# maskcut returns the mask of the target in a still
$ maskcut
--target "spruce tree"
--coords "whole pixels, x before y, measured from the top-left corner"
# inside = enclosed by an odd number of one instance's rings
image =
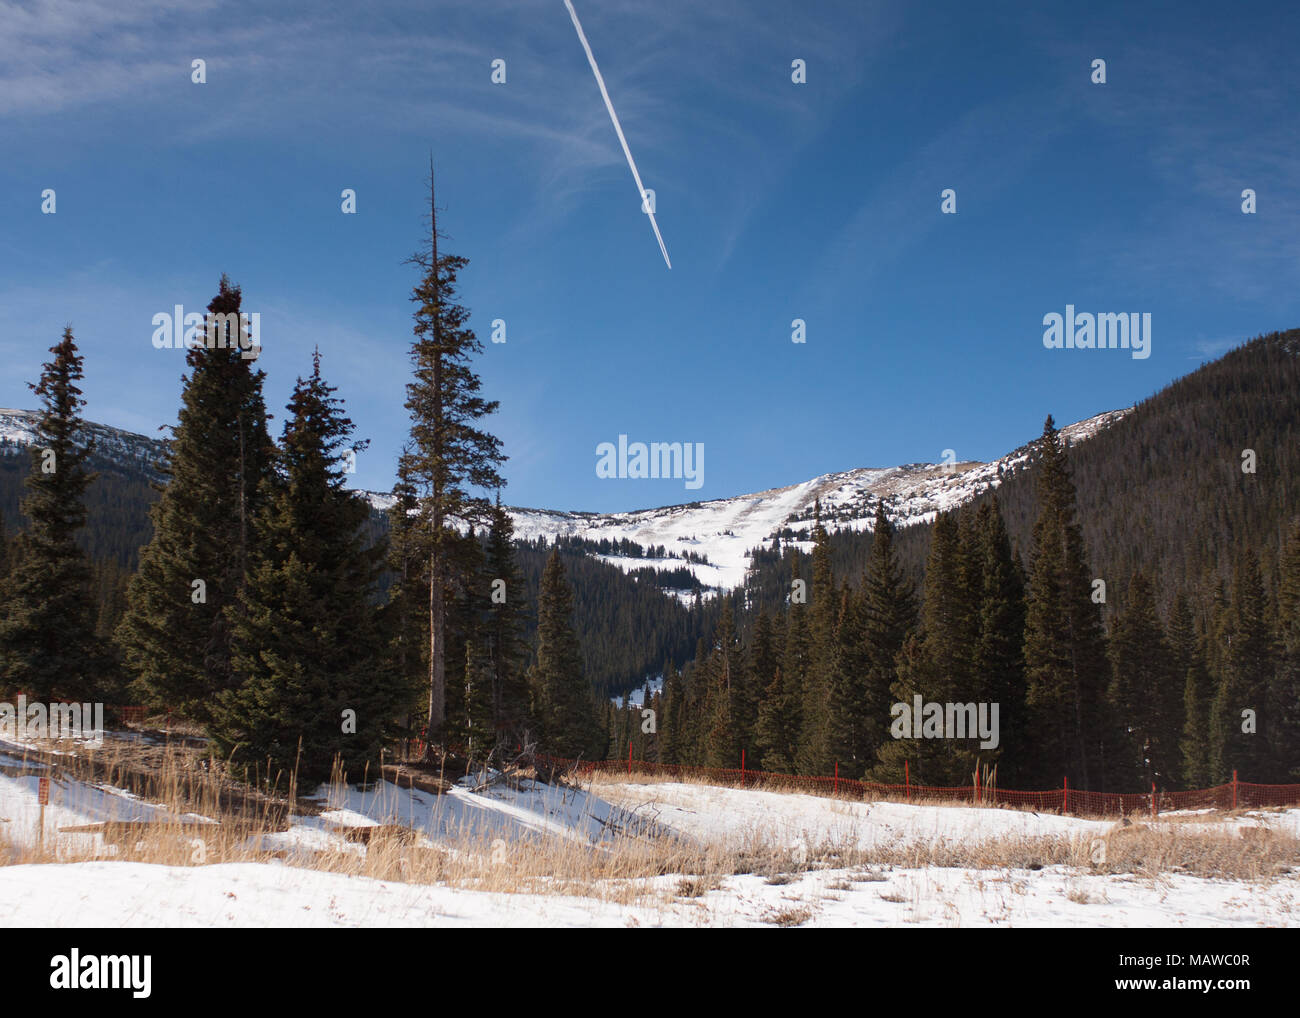
[[[1033,761],[1028,774],[1036,784],[1051,788],[1067,776],[1077,787],[1104,790],[1107,784],[1105,749],[1110,733],[1104,695],[1109,673],[1099,608],[1092,600],[1093,589],[1082,535],[1077,521],[1075,489],[1068,470],[1065,445],[1049,415],[1036,451],[1038,514],[1034,527],[1027,604],[1025,660],[1026,664],[1028,721],[1033,742]]]
[[[709,679],[706,703],[705,766],[719,768],[739,767],[739,751],[741,743],[735,720],[737,694],[744,680],[744,669],[736,639],[733,611],[730,598],[722,594],[722,614],[716,631],[714,647],[708,663],[707,672]]]
[[[1210,716],[1212,697],[1210,677],[1205,664],[1203,642],[1198,635],[1187,595],[1181,592],[1175,599],[1170,611],[1168,627],[1173,676],[1182,681],[1184,722],[1180,745],[1183,785],[1188,788],[1203,788],[1211,784]]]
[[[980,506],[977,516],[977,534],[981,591],[978,610],[978,633],[971,667],[978,698],[999,705],[999,748],[981,755],[996,762],[998,782],[1013,787],[1020,777],[1026,740],[1024,654],[1025,603],[1023,577],[1010,544],[998,499],[994,496]]]
[[[909,636],[917,625],[917,611],[912,586],[905,578],[896,558],[893,546],[894,533],[882,500],[877,501],[870,555],[865,581],[862,627],[868,667],[864,689],[863,715],[864,719],[863,747],[869,761],[878,757],[881,747],[891,740],[893,689],[898,677],[897,661]]]
[[[1259,563],[1252,550],[1244,552],[1234,569],[1231,599],[1222,636],[1224,646],[1222,671],[1212,710],[1211,739],[1216,780],[1229,781],[1235,769],[1242,781],[1271,782],[1275,776],[1270,740],[1271,728],[1276,720],[1269,708],[1276,664],[1276,644]]]
[[[745,763],[748,768],[759,769],[761,757],[757,737],[759,713],[766,689],[779,667],[779,653],[774,637],[771,617],[765,609],[761,609],[754,623],[750,644],[746,658],[746,669],[744,679],[744,695],[737,707],[737,721]]]
[[[217,695],[240,685],[232,663],[230,606],[237,603],[255,547],[254,535],[274,457],[262,392],[264,375],[231,337],[222,343],[197,343],[187,351],[180,418],[169,442],[168,482],[151,512],[153,534],[128,589],[128,609],[116,635],[140,697],[149,705],[204,722]],[[209,316],[240,315],[242,292],[223,274],[217,294],[208,305]]]
[[[387,512],[389,522],[388,569],[393,581],[384,610],[386,631],[389,635],[387,664],[413,692],[427,683],[429,642],[428,629],[428,606],[429,600],[427,562],[422,550],[418,499],[415,486],[402,468],[404,457],[399,459],[398,476],[392,491],[392,503]],[[413,695],[404,706],[404,736],[408,739],[415,737],[421,728],[427,702]]]
[[[1278,610],[1279,659],[1271,701],[1271,709],[1275,718],[1272,728],[1271,748],[1274,773],[1278,782],[1292,782],[1300,779],[1300,519],[1294,525],[1283,551],[1279,572],[1277,604]]]
[[[845,584],[840,591],[840,614],[837,633],[837,664],[829,700],[828,748],[832,760],[838,763],[841,775],[859,779],[876,760],[870,755],[864,711],[869,660],[865,643],[865,612],[862,598]]]
[[[532,712],[539,729],[539,739],[543,749],[560,757],[594,759],[603,758],[605,740],[596,712],[590,689],[585,680],[581,651],[572,625],[573,593],[557,549],[552,551],[543,574],[539,596],[536,659],[529,675],[532,698]]]
[[[778,667],[763,693],[759,708],[755,736],[758,769],[775,773],[790,774],[794,769],[792,745],[794,741],[789,730],[788,720],[791,709],[789,705],[789,696],[782,669]]]
[[[778,721],[781,734],[776,756],[788,761],[787,766],[791,773],[799,772],[799,754],[809,670],[811,666],[811,640],[808,623],[808,606],[802,597],[798,597],[792,592],[786,621],[786,637],[781,668],[783,683],[781,698],[782,713]],[[797,554],[790,549],[791,570],[793,581],[800,581]],[[792,583],[793,591],[801,587]]]
[[[1131,579],[1122,609],[1116,615],[1111,629],[1110,649],[1113,671],[1109,694],[1110,702],[1122,730],[1122,760],[1116,760],[1116,775],[1129,787],[1148,789],[1153,782],[1160,788],[1172,788],[1178,785],[1182,762],[1179,744],[1184,728],[1184,699],[1186,680],[1176,672],[1172,652],[1156,608],[1154,588],[1140,571]]]
[[[811,599],[809,615],[809,661],[804,676],[800,730],[796,763],[801,774],[822,775],[827,774],[835,762],[830,751],[832,722],[831,714],[832,696],[839,684],[838,608],[839,592],[835,587],[830,561],[829,537],[821,521],[820,501],[815,504],[813,536]]]
[[[370,515],[369,505],[362,496],[345,488],[345,452],[363,449],[366,443],[349,443],[354,426],[322,377],[318,352],[308,379],[299,378],[288,407],[277,460],[278,472],[262,484],[264,509],[256,521],[256,549],[238,602],[226,609],[233,630],[234,668],[244,680],[239,688],[216,694],[209,729],[217,756],[232,759],[243,770],[266,767],[267,777],[296,772],[301,783],[327,779],[337,755],[353,781],[362,779],[367,763],[375,776],[393,719],[404,701],[403,677],[384,664],[387,639],[377,602],[377,589],[386,553],[383,543],[367,548],[363,529]]]
[[[670,765],[680,765],[683,761],[683,724],[684,691],[681,675],[670,661],[665,663],[664,674],[663,711],[658,723],[661,740],[661,762]]]
[[[502,506],[498,497],[492,516],[492,523],[485,550],[484,575],[488,589],[488,606],[482,626],[482,634],[490,692],[491,714],[496,743],[504,749],[521,745],[529,727],[529,691],[526,672],[529,649],[523,637],[524,628],[529,615],[524,580],[516,561],[511,517]]]
[[[505,484],[497,469],[505,460],[498,439],[479,427],[479,421],[495,412],[499,404],[480,397],[481,384],[469,361],[483,348],[468,325],[468,311],[455,301],[458,272],[468,263],[463,257],[439,254],[432,167],[430,172],[431,246],[411,259],[426,272],[411,297],[416,306],[412,351],[415,380],[407,386],[406,407],[411,416],[411,446],[403,457],[401,472],[417,489],[429,581],[428,728],[429,754],[436,740],[443,739],[447,712],[448,663],[464,659],[448,654],[449,609],[446,592],[454,577],[455,546],[461,538],[456,527],[490,525],[492,505],[486,496],[472,492],[499,489]]]
[[[30,454],[32,467],[24,483],[27,490],[19,508],[31,523],[16,541],[16,562],[0,589],[0,685],[44,701],[59,696],[81,700],[103,696],[109,683],[110,660],[95,633],[96,614],[89,561],[75,539],[88,518],[82,498],[95,476],[85,466],[92,447],[79,412],[84,405],[78,383],[83,377],[83,361],[69,326],[58,344],[49,349],[53,358],[44,365],[39,383],[28,385],[43,404]]]
[[[936,518],[927,565],[920,629],[899,654],[897,676],[891,692],[893,702],[904,704],[913,713],[917,695],[926,703],[970,702],[961,691],[970,689],[970,656],[973,645],[964,632],[971,614],[969,593],[965,584],[965,561],[956,514],[946,513]],[[887,740],[878,750],[880,780],[902,781],[904,760],[908,760],[916,780],[933,785],[961,784],[972,771],[978,755],[978,738],[954,739],[931,736],[915,740],[910,731],[904,731],[904,738]]]

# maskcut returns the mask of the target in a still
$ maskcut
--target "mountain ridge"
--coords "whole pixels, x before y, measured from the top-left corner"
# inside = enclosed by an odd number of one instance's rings
[[[669,570],[688,569],[702,586],[713,590],[734,589],[743,584],[755,550],[778,536],[801,547],[810,543],[814,506],[820,502],[823,522],[831,532],[872,529],[876,499],[885,498],[886,514],[896,528],[931,522],[937,514],[956,507],[999,485],[1005,473],[1016,471],[1030,459],[1031,441],[994,460],[941,464],[917,462],[888,467],[861,467],[827,473],[800,482],[732,496],[659,507],[608,513],[508,506],[518,540],[567,538],[595,542],[630,542],[644,549],[664,548],[663,558],[599,553],[597,557],[627,571],[649,567]],[[166,441],[88,421],[87,426],[100,457],[127,470],[138,470],[154,483],[166,482],[159,465],[167,456]],[[38,412],[0,407],[0,455],[15,455],[35,440]],[[1103,412],[1060,429],[1065,440],[1072,445],[1094,436],[1131,412],[1131,408]],[[376,511],[385,512],[394,503],[391,494],[358,489]]]

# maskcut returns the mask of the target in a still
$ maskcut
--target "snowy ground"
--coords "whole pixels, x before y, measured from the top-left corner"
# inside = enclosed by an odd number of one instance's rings
[[[321,815],[293,817],[289,832],[262,836],[262,847],[286,851],[286,861],[167,866],[111,859],[98,834],[57,834],[57,828],[109,819],[147,819],[159,816],[159,808],[113,789],[55,781],[46,815],[46,844],[94,861],[0,866],[0,926],[766,926],[1300,926],[1300,879],[1294,873],[1263,882],[1203,879],[1179,874],[1144,879],[1049,864],[1040,869],[874,866],[731,876],[702,882],[676,874],[634,881],[612,881],[574,893],[505,893],[342,875],[301,866],[314,850],[366,851],[340,833],[342,827],[397,823],[420,831],[422,844],[557,837],[596,853],[614,845],[634,814],[689,845],[751,845],[758,840],[799,856],[830,844],[863,848],[923,844],[974,845],[991,840],[1046,837],[1093,839],[1114,828],[1107,822],[997,809],[846,802],[804,795],[681,784],[599,784],[586,791],[537,785],[517,792],[498,786],[479,793],[464,785],[443,797],[381,783],[372,790],[321,789]],[[17,756],[0,752],[0,837],[11,846],[29,844],[36,834],[38,773],[24,774]],[[1288,835],[1300,834],[1300,809],[1221,820],[1187,813],[1168,822],[1209,829],[1269,827]]]
[[[659,878],[667,899],[653,908],[579,896],[491,893],[344,876],[283,865],[249,863],[195,867],[169,867],[125,862],[0,866],[0,924],[11,927],[485,926],[554,927],[671,926],[768,926],[786,922],[825,927],[964,926],[1047,927],[1295,926],[1300,898],[1295,880],[1263,890],[1255,884],[1178,877],[1157,881],[1069,874],[1054,868],[1036,872],[898,868],[871,882],[850,883],[851,871],[816,871],[779,886],[752,875],[727,878],[721,887],[696,898],[668,899],[678,878]]]

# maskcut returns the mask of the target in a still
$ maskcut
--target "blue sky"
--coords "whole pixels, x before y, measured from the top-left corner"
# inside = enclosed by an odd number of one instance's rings
[[[261,312],[268,402],[277,416],[315,345],[369,448],[358,460],[357,486],[387,490],[407,423],[403,406],[416,269],[402,261],[422,243],[429,150],[436,160],[443,248],[468,257],[461,294],[485,348],[477,368],[501,410],[488,426],[505,442],[508,504],[611,511],[738,494],[858,466],[995,457],[1037,435],[1048,412],[1064,423],[1135,402],[1251,335],[1300,325],[1300,69],[1293,57],[1299,19],[1293,4],[1043,4],[574,0],[646,187],[652,188],[673,268],[666,268],[563,0],[378,3],[136,3],[89,1],[1,4],[0,71],[0,406],[33,406],[26,384],[69,322],[87,359],[87,417],[148,434],[176,420],[184,353],[152,348],[154,313],[204,309],[223,270],[244,288],[246,310]],[[1151,312],[1154,352],[1043,349],[1043,316],[1069,304],[1085,312]],[[619,438],[704,444],[705,483],[596,477],[596,445]],[[356,189],[358,214],[340,213],[341,189]],[[940,214],[942,189],[957,191],[957,215]],[[1257,191],[1258,213],[1241,214],[1242,189]],[[191,83],[192,59],[207,60],[207,84]],[[506,344],[487,342],[495,318],[507,322]],[[40,214],[43,189],[56,189],[57,213]],[[1090,82],[1093,59],[1106,59],[1107,84]],[[807,343],[791,343],[792,319],[807,322]],[[793,59],[807,61],[807,84],[791,82]],[[506,60],[506,84],[492,84],[492,60]]]

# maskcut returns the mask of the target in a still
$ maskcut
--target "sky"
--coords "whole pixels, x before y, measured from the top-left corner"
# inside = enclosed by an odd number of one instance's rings
[[[427,234],[429,157],[435,161],[442,250],[468,257],[459,293],[484,348],[473,364],[499,411],[484,423],[504,443],[507,504],[612,512],[736,495],[857,467],[994,458],[1038,436],[1047,413],[1063,424],[1134,403],[1253,335],[1300,326],[1300,68],[1293,56],[1300,14],[1293,3],[809,3],[804,0],[573,0],[673,260],[667,267],[564,0],[137,4],[123,0],[0,3],[0,406],[33,408],[29,384],[68,323],[86,360],[86,418],[150,435],[177,420],[185,353],[152,346],[156,313],[205,310],[223,271],[243,288],[245,311],[258,312],[273,435],[297,376],[309,374],[314,347],[368,448],[358,456],[355,486],[387,491],[409,423],[404,406],[417,269],[406,262]],[[1076,311],[1150,313],[1152,352],[1045,348],[1044,316]],[[620,440],[703,446],[703,481],[598,477],[597,447]],[[356,214],[341,211],[343,189],[356,192]],[[956,213],[941,211],[943,190],[955,191]],[[1256,212],[1243,213],[1243,189],[1255,191]],[[193,82],[193,60],[205,60],[206,82]],[[490,342],[496,319],[505,322],[505,343]],[[46,189],[55,190],[55,213],[41,212]]]

